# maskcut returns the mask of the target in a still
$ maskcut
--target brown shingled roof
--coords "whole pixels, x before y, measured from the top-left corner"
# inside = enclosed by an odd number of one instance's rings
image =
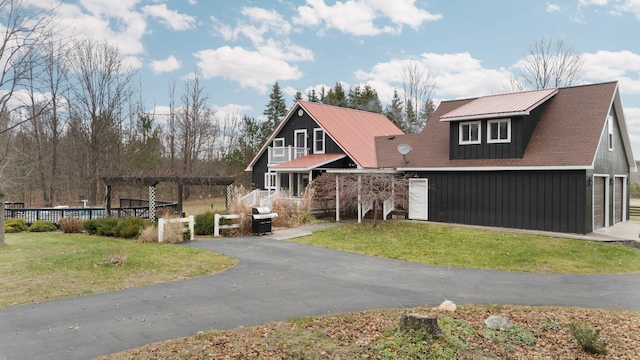
[[[536,128],[522,158],[492,159],[449,160],[450,123],[437,120],[442,116],[477,99],[442,101],[419,135],[398,136],[394,139],[380,137],[375,139],[379,166],[410,169],[431,168],[468,168],[501,167],[562,167],[587,168],[592,166],[607,116],[615,99],[620,97],[617,90],[617,82],[559,88],[557,94],[546,101],[546,105]],[[413,149],[406,157],[406,163],[397,150],[397,144],[408,143]],[[624,143],[630,160],[630,144]],[[618,115],[624,123],[623,114],[619,111]]]

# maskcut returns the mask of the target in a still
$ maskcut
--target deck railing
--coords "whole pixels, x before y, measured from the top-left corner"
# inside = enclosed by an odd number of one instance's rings
[[[268,147],[268,164],[278,164],[286,162],[308,155],[308,148],[294,147],[288,146],[290,147]]]
[[[5,208],[5,219],[12,219],[23,218],[28,225],[38,220],[49,221],[57,225],[60,219],[68,216],[73,217],[77,217],[85,220],[106,217],[107,213],[106,208],[88,207],[61,207],[57,208]],[[148,201],[146,206],[139,206],[115,208],[111,208],[111,216],[123,217],[132,216],[149,219],[149,212]],[[172,213],[176,213],[178,209],[177,202],[172,202],[160,201],[156,203],[156,211],[162,210]]]

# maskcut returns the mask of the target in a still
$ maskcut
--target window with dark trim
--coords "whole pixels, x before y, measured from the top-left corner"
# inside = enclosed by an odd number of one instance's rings
[[[481,121],[474,121],[472,122],[464,122],[460,123],[459,128],[459,145],[476,144],[481,144]]]

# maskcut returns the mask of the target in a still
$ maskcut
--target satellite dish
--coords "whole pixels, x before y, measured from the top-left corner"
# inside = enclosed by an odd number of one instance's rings
[[[404,144],[399,144],[397,147],[398,152],[403,155],[405,155],[409,153],[412,149],[410,145],[406,144],[402,143]]]

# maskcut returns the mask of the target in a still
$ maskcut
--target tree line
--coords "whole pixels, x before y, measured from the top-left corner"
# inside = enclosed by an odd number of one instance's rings
[[[0,0],[0,88],[0,211],[4,200],[23,201],[33,206],[80,205],[80,200],[87,199],[91,205],[103,205],[105,189],[102,176],[151,176],[155,175],[224,176],[240,174],[288,110],[284,96],[278,82],[274,84],[264,111],[266,122],[239,113],[220,116],[212,110],[212,98],[200,81],[196,71],[188,79],[168,84],[169,106],[165,113],[146,112],[136,72],[123,59],[117,47],[107,41],[60,36],[52,25],[55,11],[34,13],[22,0]],[[432,93],[436,83],[422,63],[411,61],[401,69],[402,88],[395,91],[390,103],[384,108],[375,89],[366,83],[347,89],[338,81],[333,88],[307,91],[306,100],[384,114],[406,133],[419,132],[434,109]],[[523,74],[512,78],[513,87],[568,85],[580,78],[581,60],[565,42],[540,41],[528,57],[530,67],[523,66]],[[298,91],[293,100],[303,99],[305,95]],[[146,197],[145,189],[136,189],[141,197]],[[568,68],[566,72],[558,71],[558,66]],[[526,77],[533,72],[537,77]]]

